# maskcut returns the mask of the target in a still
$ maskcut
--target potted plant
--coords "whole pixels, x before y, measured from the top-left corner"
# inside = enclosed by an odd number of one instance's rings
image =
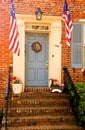
[[[15,76],[14,75],[13,80],[12,89],[14,94],[21,94],[23,88],[23,84],[20,78],[18,78]]]
[[[56,79],[51,78],[50,81],[51,79],[51,83],[50,87],[52,92],[57,92],[62,93],[64,89],[64,84],[62,84]]]

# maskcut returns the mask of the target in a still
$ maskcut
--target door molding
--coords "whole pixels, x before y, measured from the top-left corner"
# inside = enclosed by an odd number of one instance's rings
[[[46,33],[50,34],[49,35],[48,40],[49,38],[48,53],[49,51],[48,58],[49,58],[48,65],[48,81],[51,78],[57,78],[61,83],[61,34],[62,30],[61,21],[61,17],[57,16],[43,16],[42,19],[43,20],[37,21],[35,15],[26,15],[18,14],[16,15],[18,27],[19,33],[20,50],[20,56],[15,56],[17,55],[13,54],[13,75],[15,75],[21,78],[25,86],[25,32],[27,31],[32,32],[36,32],[36,30],[28,29],[26,29],[26,26],[31,24],[36,25],[44,25],[44,26],[48,25],[50,29],[48,30],[37,30],[37,32]],[[48,82],[48,87],[50,84],[50,82]]]

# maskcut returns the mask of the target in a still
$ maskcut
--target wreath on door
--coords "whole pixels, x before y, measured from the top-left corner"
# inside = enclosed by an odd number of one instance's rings
[[[32,50],[36,52],[40,52],[42,49],[42,45],[37,41],[31,44],[33,45],[31,46]]]

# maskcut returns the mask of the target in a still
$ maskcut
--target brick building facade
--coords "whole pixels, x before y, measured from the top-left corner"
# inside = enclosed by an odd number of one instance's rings
[[[10,24],[10,0],[0,0],[0,95],[1,105],[0,107],[4,106],[4,104],[3,102],[6,85],[7,77],[7,70],[9,66],[13,66],[13,56],[12,52],[10,52],[8,48],[9,44],[9,40]],[[54,16],[62,17],[63,10],[63,6],[64,0],[14,0],[15,9],[15,13],[17,14],[24,15],[34,15],[35,17],[35,11],[38,7],[39,8],[43,11],[43,16],[49,16],[47,17]],[[62,27],[61,34],[61,43],[59,44],[63,45],[61,47],[61,73],[61,79],[63,82],[63,67],[67,67],[69,71],[74,82],[77,81],[85,81],[85,77],[83,74],[82,70],[83,66],[80,68],[75,68],[75,66],[73,70],[72,66],[71,65],[71,48],[70,48],[66,45],[65,34],[65,27],[63,22],[61,20]],[[73,21],[73,22],[77,22],[81,21],[84,25],[85,21],[85,2],[82,0],[67,0],[70,11],[71,17]],[[83,39],[85,39],[84,37]],[[75,73],[74,70],[75,69]]]

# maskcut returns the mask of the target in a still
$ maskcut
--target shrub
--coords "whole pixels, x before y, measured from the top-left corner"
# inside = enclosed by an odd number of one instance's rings
[[[75,115],[77,119],[78,124],[84,126],[85,126],[85,83],[79,82],[78,82],[74,83],[74,84],[77,95],[75,95],[74,89],[70,86],[72,85],[68,85],[67,89],[67,93],[70,101],[71,103],[71,105],[73,109]]]

